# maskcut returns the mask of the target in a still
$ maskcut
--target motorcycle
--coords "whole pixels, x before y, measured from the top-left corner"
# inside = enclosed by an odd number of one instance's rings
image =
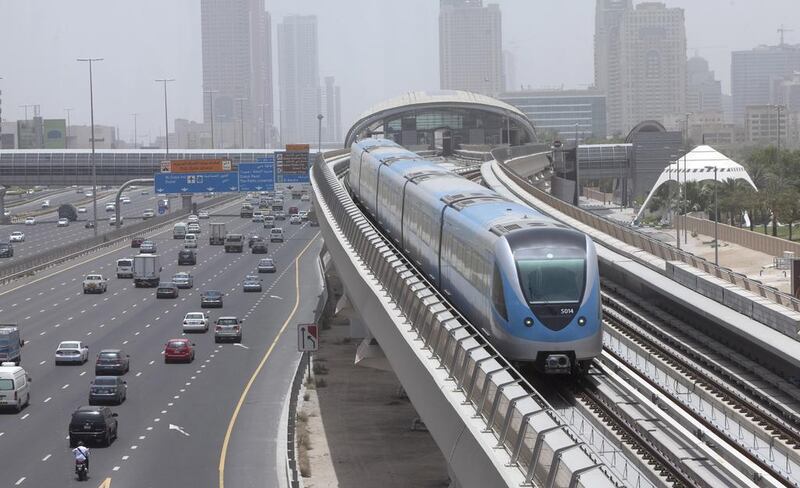
[[[76,459],[75,466],[75,472],[77,476],[79,481],[86,481],[88,478],[88,467],[86,461],[77,461]]]

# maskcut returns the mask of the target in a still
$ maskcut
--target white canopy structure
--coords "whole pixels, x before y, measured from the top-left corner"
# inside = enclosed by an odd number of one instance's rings
[[[635,221],[638,221],[645,210],[650,200],[663,183],[670,181],[683,182],[695,182],[715,179],[715,167],[717,180],[722,181],[743,179],[749,183],[754,189],[758,190],[744,167],[707,145],[700,145],[682,157],[670,163],[662,172],[644,202],[636,216]]]

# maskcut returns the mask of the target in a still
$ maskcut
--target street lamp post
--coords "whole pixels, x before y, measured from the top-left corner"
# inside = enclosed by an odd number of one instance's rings
[[[173,79],[157,79],[154,81],[158,82],[163,83],[164,91],[165,120],[165,145],[166,155],[170,154],[169,153],[169,138],[168,115],[167,87],[168,82],[176,81]]]
[[[211,134],[211,148],[215,150],[214,137],[214,126],[213,103],[213,94],[218,93],[218,90],[204,90],[204,94],[208,94],[212,96],[209,97],[210,108]]]
[[[70,112],[74,110],[73,108],[65,108],[66,116],[66,126],[65,145],[65,149],[69,148],[70,126]]]
[[[321,113],[317,115],[318,123],[318,154],[321,154],[321,139],[322,121],[324,117]]]
[[[134,149],[138,149],[138,132],[137,119],[138,113],[132,113],[133,120],[134,124]]]
[[[244,124],[243,107],[243,103],[249,99],[245,98],[236,98],[235,101],[239,102],[240,108],[240,136],[241,146],[240,144],[241,149],[244,149]]]
[[[92,179],[93,215],[93,232],[95,237],[97,237],[97,181],[96,168],[95,145],[94,120],[93,111],[93,75],[92,68],[93,62],[102,61],[104,58],[78,58],[77,61],[82,62],[87,62],[89,67],[90,101],[90,115],[91,129],[90,133],[91,137],[91,157]]]

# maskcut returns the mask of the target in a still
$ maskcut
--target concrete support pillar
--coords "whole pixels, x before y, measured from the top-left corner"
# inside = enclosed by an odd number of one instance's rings
[[[334,322],[339,323],[349,322],[350,328],[350,337],[356,339],[367,337],[368,332],[366,327],[358,314],[352,306],[346,290],[345,292],[338,301],[336,306]]]
[[[187,210],[191,210],[192,208],[192,195],[183,195],[181,196],[182,200],[182,209]]]

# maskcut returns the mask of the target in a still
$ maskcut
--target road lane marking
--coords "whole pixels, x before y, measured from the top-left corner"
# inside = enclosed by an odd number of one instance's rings
[[[27,413],[21,417],[20,420],[24,420],[30,416],[30,413]]]
[[[25,481],[26,477],[22,476],[15,484],[16,486],[20,485]]]
[[[69,384],[64,384],[66,385],[63,385],[61,389],[63,390],[69,387]]]
[[[52,398],[53,397],[49,397],[47,398],[42,402],[45,403],[49,402]]]
[[[112,478],[108,477],[97,487],[100,488],[111,488],[111,479]]]
[[[224,438],[221,450],[218,468],[219,476],[219,488],[224,488],[225,461],[226,463],[227,452],[233,430],[240,411],[252,386],[263,367],[271,355],[281,337],[296,313],[300,302],[300,272],[299,268],[300,260],[313,243],[315,243],[319,235],[319,232],[311,238],[309,242],[298,255],[295,259],[293,263],[295,267],[295,301],[292,310],[271,344],[265,353],[246,385],[237,403],[228,425]]]
[[[51,456],[51,454],[49,454],[42,458],[43,463],[44,462],[47,461]]]

